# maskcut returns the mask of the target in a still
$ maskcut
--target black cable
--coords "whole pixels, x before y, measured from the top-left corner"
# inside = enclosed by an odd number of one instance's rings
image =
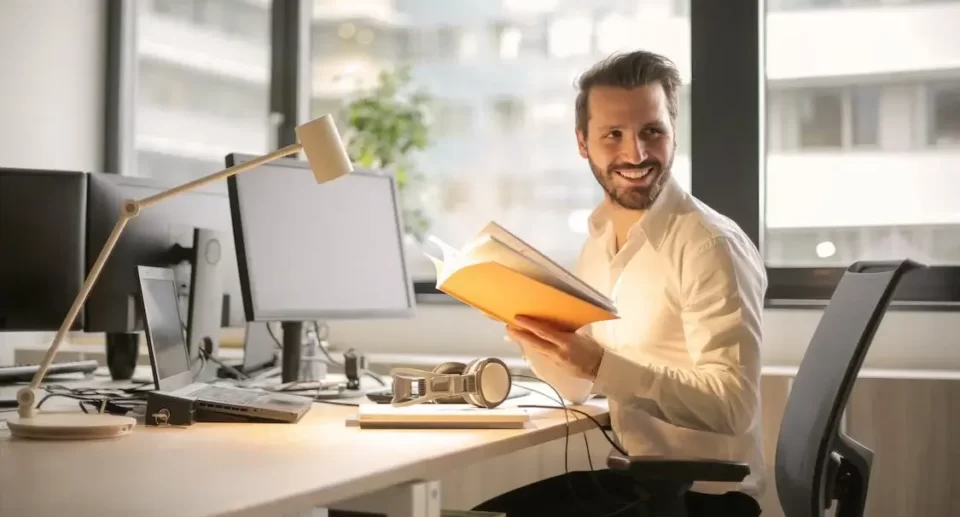
[[[199,347],[199,352],[203,359],[208,360],[218,365],[235,376],[238,380],[245,380],[250,379],[250,376],[225,363],[218,358],[207,352],[203,347]],[[204,371],[202,367],[200,371]]]
[[[552,390],[556,396],[556,400],[560,406],[526,405],[518,405],[522,408],[529,407],[547,409],[563,409],[565,419],[564,470],[569,491],[576,501],[585,508],[588,506],[578,495],[572,480],[569,476],[569,449],[570,427],[569,412],[575,412],[580,413],[589,417],[601,430],[606,435],[599,423],[591,416],[579,410],[575,411],[564,403],[563,397],[555,387],[535,377],[519,374],[513,374],[513,377],[524,378],[542,383]],[[596,487],[607,496],[610,497],[596,478],[595,470],[593,465],[587,436],[584,432],[583,437],[585,445],[592,479]],[[549,400],[552,398],[536,389],[525,387],[525,389],[538,394]]]
[[[329,399],[318,398],[314,398],[313,401],[321,403],[331,405],[335,405],[353,407],[358,407],[361,405],[358,403],[354,403],[335,400]]]
[[[371,378],[382,386],[386,387],[387,383],[379,376],[374,373],[370,371],[366,371],[362,372],[367,376]]]
[[[584,411],[567,406],[563,401],[563,397],[556,388],[538,377],[513,373],[513,377],[526,379],[547,385],[556,395],[560,406],[540,405],[530,404],[518,405],[519,408],[560,409],[564,411],[565,417],[571,412],[585,416],[600,430],[606,440],[619,452],[625,456],[629,456],[625,448],[610,437],[603,425],[593,416]],[[620,503],[622,499],[607,492],[597,478],[593,466],[586,434],[584,439],[593,481],[598,490],[610,499]],[[625,503],[622,507],[604,515],[603,517],[612,517],[632,508],[646,501],[648,497],[641,497],[633,501]],[[569,475],[568,463],[570,423],[566,417],[565,452],[565,474]],[[568,484],[571,493],[579,503],[584,504],[575,491],[571,480]],[[524,385],[525,389],[543,396],[548,399],[552,398],[536,390]]]
[[[327,348],[323,346],[323,342],[329,335],[329,327],[325,324],[318,321],[314,321],[313,324],[316,337],[318,341],[318,347],[321,352],[326,358],[329,363],[335,366],[343,366],[342,363],[334,359]],[[382,386],[387,386],[386,382],[382,380],[379,376],[368,370],[363,370],[362,374],[371,378]],[[327,329],[321,335],[321,327]]]
[[[587,418],[593,422],[601,432],[607,441],[621,454],[628,455],[621,445],[615,442],[607,433],[603,426],[595,417],[584,411],[574,408],[562,406],[536,405],[520,405],[517,407],[524,408],[557,409],[562,409],[585,416]]]
[[[595,470],[592,460],[592,456],[587,435],[581,432],[583,439],[587,456],[588,466],[593,473]],[[538,390],[528,387],[524,387],[524,389],[538,394],[550,400],[550,397]],[[563,403],[562,397],[557,393],[559,403],[565,406]],[[576,412],[573,408],[564,407],[564,411],[571,411]],[[599,424],[596,420],[591,417],[595,424]],[[567,436],[569,436],[569,427],[567,430]],[[568,438],[565,445],[568,446]],[[532,407],[530,406],[519,406],[522,407]],[[553,386],[547,386],[553,389]]]
[[[57,384],[48,384],[41,388],[51,394],[64,395],[69,395],[79,397],[98,398],[107,398],[113,400],[142,400],[147,392],[139,390],[140,385],[133,388],[97,388],[83,387],[71,388]]]
[[[567,406],[563,401],[562,396],[556,388],[539,378],[533,376],[518,374],[512,374],[513,377],[531,380],[546,385],[555,393],[560,406],[532,405],[520,405],[519,407],[523,408],[527,407],[545,409],[560,409],[583,415],[593,422],[603,435],[606,440],[621,454],[629,455],[623,447],[610,437],[603,425],[594,417],[587,412]],[[550,399],[551,397],[546,396],[539,392],[528,387],[523,387],[540,394],[546,398]]]
[[[279,338],[275,334],[273,328],[268,321],[268,323],[265,323],[266,328],[269,335],[277,346],[277,348],[282,350],[282,343]]]

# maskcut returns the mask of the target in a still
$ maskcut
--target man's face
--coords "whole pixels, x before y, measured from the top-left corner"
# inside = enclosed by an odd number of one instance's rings
[[[578,129],[577,136],[580,155],[587,159],[596,178],[612,202],[627,209],[640,210],[649,208],[656,198],[670,175],[676,146],[674,128],[669,115],[667,98],[659,82],[631,89],[602,86],[592,88],[588,98],[589,117],[586,136]]]

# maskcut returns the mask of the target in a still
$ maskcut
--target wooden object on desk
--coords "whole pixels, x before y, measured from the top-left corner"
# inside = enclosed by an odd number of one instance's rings
[[[238,424],[200,423],[184,429],[139,426],[123,440],[54,443],[11,439],[0,429],[0,486],[0,514],[27,517],[74,515],[165,517],[172,514],[184,517],[279,515],[323,507],[414,480],[434,479],[471,463],[508,454],[564,438],[567,424],[562,410],[547,410],[524,429],[374,430],[346,426],[346,421],[357,409],[318,403],[298,424]],[[580,407],[592,413],[602,424],[608,421],[605,401],[599,400]],[[570,418],[570,434],[580,433],[595,427],[587,418]],[[75,401],[51,399],[43,408],[76,408]],[[37,480],[69,497],[55,497],[36,491]],[[0,398],[12,397],[16,389],[0,387]],[[103,487],[119,487],[104,498]]]

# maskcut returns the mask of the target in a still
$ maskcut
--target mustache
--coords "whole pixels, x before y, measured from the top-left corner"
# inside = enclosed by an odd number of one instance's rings
[[[612,173],[617,170],[628,170],[632,169],[637,170],[645,169],[652,166],[656,170],[662,170],[662,165],[658,160],[652,159],[648,159],[636,164],[624,162],[613,163],[607,167],[607,173]]]

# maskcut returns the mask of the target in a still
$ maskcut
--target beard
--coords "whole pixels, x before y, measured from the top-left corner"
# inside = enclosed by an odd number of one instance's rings
[[[598,166],[592,159],[588,157],[590,167],[596,179],[612,202],[624,208],[632,210],[645,210],[650,208],[657,198],[662,190],[664,185],[671,175],[673,160],[672,154],[666,166],[658,160],[650,158],[637,164],[633,164],[626,162],[613,162],[604,169]],[[653,169],[648,173],[651,177],[646,185],[628,185],[616,170],[643,170],[649,167]]]

